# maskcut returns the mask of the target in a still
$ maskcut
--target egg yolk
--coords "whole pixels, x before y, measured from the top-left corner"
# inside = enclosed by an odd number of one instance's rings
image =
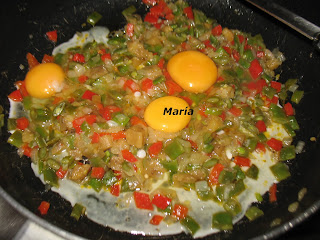
[[[144,114],[144,119],[148,125],[154,129],[166,132],[177,132],[181,130],[186,127],[190,120],[193,110],[191,109],[186,101],[180,98],[172,96],[165,96],[167,97],[162,97],[155,100],[150,103],[147,107]]]
[[[53,96],[57,92],[61,91],[62,87],[62,84],[64,80],[65,76],[63,69],[58,65],[54,63],[42,63],[32,68],[27,74],[25,80],[26,89],[31,96],[37,98],[47,98]]]
[[[167,69],[169,73],[173,80],[177,83],[185,90],[189,92],[200,93],[204,92],[209,89],[212,84],[214,84],[217,78],[217,68],[214,62],[206,55],[200,52],[196,51],[185,51],[177,54],[172,57],[168,62]]]

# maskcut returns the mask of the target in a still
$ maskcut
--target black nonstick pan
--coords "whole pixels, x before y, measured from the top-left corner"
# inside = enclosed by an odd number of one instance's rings
[[[301,89],[305,91],[305,95],[300,104],[296,106],[297,116],[300,127],[294,142],[303,141],[305,145],[303,152],[288,164],[292,176],[278,185],[278,198],[277,203],[270,204],[266,193],[263,203],[258,206],[265,212],[264,216],[250,223],[245,217],[235,225],[233,232],[221,232],[203,239],[268,239],[276,237],[302,222],[320,208],[320,115],[320,55],[313,47],[309,41],[284,25],[240,0],[188,0],[192,6],[203,11],[209,16],[216,19],[224,26],[256,34],[261,33],[268,48],[272,49],[277,47],[284,53],[286,60],[278,70],[281,82],[285,82],[289,78],[298,78]],[[87,30],[89,26],[82,27],[88,15],[96,10],[104,16],[98,25],[106,25],[111,31],[124,26],[125,21],[120,12],[130,5],[135,5],[141,15],[145,12],[145,6],[138,1],[132,0],[123,1],[109,0],[56,0],[48,1],[32,0],[28,1],[16,0],[2,2],[0,10],[1,33],[0,42],[1,55],[0,62],[0,103],[5,109],[7,118],[9,106],[7,95],[14,90],[14,82],[24,79],[27,69],[20,70],[20,64],[27,66],[26,53],[31,52],[40,60],[45,53],[50,54],[54,45],[45,38],[45,33],[54,29],[58,29],[58,44],[66,41],[72,37],[75,32]],[[31,168],[29,158],[19,158],[15,148],[5,142],[9,135],[4,126],[2,130],[0,146],[0,193],[20,212],[46,228],[71,239],[75,235],[92,239],[190,239],[189,235],[181,234],[172,236],[152,237],[147,237],[118,232],[106,227],[97,224],[84,217],[77,222],[70,215],[72,208],[70,203],[62,198],[57,194],[48,190],[34,174]],[[312,1],[284,1],[276,1],[320,26],[320,21]],[[292,213],[288,212],[288,206],[297,200],[297,194],[303,188],[307,188],[307,193],[300,203],[296,212]],[[51,205],[50,211],[43,217],[39,215],[37,208],[42,200],[50,201]],[[281,218],[282,224],[272,228],[269,224],[276,218]],[[317,141],[311,141],[310,137],[315,137]]]

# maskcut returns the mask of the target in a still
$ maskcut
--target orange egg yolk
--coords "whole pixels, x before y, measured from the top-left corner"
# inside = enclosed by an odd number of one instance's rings
[[[25,80],[26,88],[28,92],[32,97],[39,98],[47,98],[53,96],[57,92],[61,91],[63,82],[65,78],[65,74],[62,68],[58,65],[54,63],[42,63],[32,68],[27,74]]]
[[[150,103],[147,107],[144,114],[144,119],[148,125],[154,129],[166,132],[177,132],[185,128],[191,119],[191,115],[190,113],[194,110],[191,110],[187,102],[180,98],[172,96],[165,96],[167,97],[162,97],[155,100]]]
[[[173,80],[177,83],[185,90],[189,92],[200,93],[204,92],[210,88],[215,82],[217,78],[217,68],[214,62],[206,55],[200,52],[196,51],[185,51],[177,54],[172,57],[168,62],[167,69],[169,73]]]

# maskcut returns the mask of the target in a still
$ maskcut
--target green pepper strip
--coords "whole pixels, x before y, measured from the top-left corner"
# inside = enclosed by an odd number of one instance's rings
[[[47,169],[43,169],[43,171],[44,181],[48,184],[49,184],[54,187],[59,187],[58,178],[54,170],[53,170],[49,168]]]
[[[287,165],[281,162],[279,162],[274,165],[270,167],[270,169],[278,181],[281,181],[291,176],[290,171],[289,173],[289,169]]]
[[[298,90],[297,90],[292,94],[291,101],[297,104],[300,102],[304,94],[304,91]]]
[[[251,207],[246,211],[245,216],[250,220],[248,221],[252,221],[264,215],[263,211],[256,207],[257,206],[253,206]]]
[[[226,212],[219,212],[215,214],[214,214],[212,218],[212,228],[216,228],[222,230],[231,230],[233,229],[232,220],[232,216],[230,213]]]
[[[70,216],[75,218],[78,221],[82,215],[83,216],[85,214],[86,208],[80,204],[78,203],[76,203],[73,208]]]
[[[280,154],[280,160],[283,161],[294,159],[296,155],[295,151],[295,147],[294,145],[290,145],[292,146],[285,147],[281,149]]]
[[[179,156],[185,152],[185,150],[181,143],[176,139],[174,139],[172,143],[168,144],[164,149],[165,153],[170,157],[170,159],[174,160],[175,159]]]
[[[19,148],[23,145],[22,136],[22,132],[18,130],[16,130],[8,139],[8,143],[9,143],[14,146],[18,148]]]
[[[183,226],[193,235],[200,229],[200,225],[191,217],[190,216],[186,216],[184,219],[180,220],[181,225]]]
[[[102,18],[102,15],[97,12],[94,12],[90,14],[87,18],[87,22],[93,26]]]

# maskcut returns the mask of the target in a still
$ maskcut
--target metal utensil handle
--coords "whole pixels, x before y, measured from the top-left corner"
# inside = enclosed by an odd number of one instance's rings
[[[246,1],[260,9],[270,15],[287,25],[306,37],[313,41],[314,47],[320,52],[320,27],[303,18],[273,2],[265,0],[246,0]]]

